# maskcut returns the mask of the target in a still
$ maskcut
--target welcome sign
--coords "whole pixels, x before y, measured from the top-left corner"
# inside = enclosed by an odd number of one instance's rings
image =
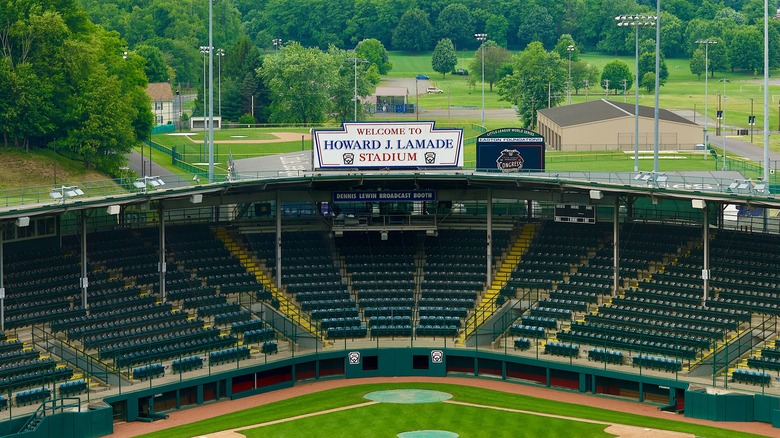
[[[313,161],[315,169],[373,169],[396,168],[459,168],[463,166],[463,130],[458,128],[446,129],[435,129],[433,120],[425,122],[385,122],[381,123],[367,122],[345,122],[340,130],[313,130]]]

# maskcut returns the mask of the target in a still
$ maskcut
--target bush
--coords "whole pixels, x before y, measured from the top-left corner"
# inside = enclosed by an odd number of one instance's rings
[[[240,124],[254,124],[256,123],[255,119],[251,114],[247,113],[242,115],[241,115],[238,120],[239,125]]]

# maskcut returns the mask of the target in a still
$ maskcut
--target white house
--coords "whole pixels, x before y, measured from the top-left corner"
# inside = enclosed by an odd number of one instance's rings
[[[149,83],[146,90],[152,101],[152,111],[155,117],[155,121],[157,125],[164,125],[170,123],[174,123],[177,117],[174,113],[174,100],[171,85],[167,82],[160,82],[156,83]]]

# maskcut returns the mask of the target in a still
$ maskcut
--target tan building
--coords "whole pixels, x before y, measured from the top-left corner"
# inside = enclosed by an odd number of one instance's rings
[[[174,100],[171,85],[167,82],[162,82],[160,83],[149,83],[146,90],[147,94],[150,96],[152,103],[151,109],[155,117],[155,121],[157,125],[163,125],[174,122],[177,117],[173,114],[174,110],[173,106]]]
[[[635,127],[634,104],[605,100],[593,101],[541,110],[537,112],[538,133],[544,136],[548,149],[566,151],[633,150],[635,143]],[[659,109],[659,150],[692,150],[703,141],[703,127],[668,110]],[[639,151],[650,151],[654,149],[654,107],[639,106]]]

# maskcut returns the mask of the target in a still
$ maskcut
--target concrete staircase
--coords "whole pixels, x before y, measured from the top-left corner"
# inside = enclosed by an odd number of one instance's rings
[[[538,232],[539,224],[524,224],[518,237],[511,245],[506,255],[496,271],[491,286],[486,289],[475,308],[475,312],[467,318],[464,329],[455,342],[456,346],[464,346],[467,338],[474,333],[477,328],[494,314],[497,309],[495,301],[501,289],[506,286],[513,270],[514,270],[529,247]]]
[[[321,340],[321,334],[310,318],[297,304],[290,300],[284,292],[277,289],[272,278],[267,275],[260,262],[255,259],[249,252],[247,248],[237,239],[235,239],[225,228],[217,228],[215,234],[230,252],[236,257],[249,273],[253,274],[258,281],[266,288],[279,303],[279,312],[302,328],[305,332],[309,333],[315,337]]]

